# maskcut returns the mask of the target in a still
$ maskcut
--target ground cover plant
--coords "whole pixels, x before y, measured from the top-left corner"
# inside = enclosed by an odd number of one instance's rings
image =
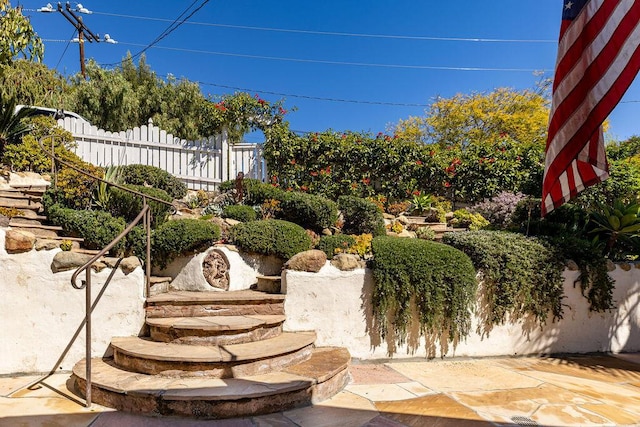
[[[462,251],[470,257],[476,269],[482,271],[482,281],[485,287],[486,321],[487,325],[501,324],[506,321],[531,316],[544,325],[550,313],[553,320],[562,318],[562,310],[564,258],[560,257],[556,251],[542,240],[526,237],[521,234],[497,231],[471,231],[460,233],[447,233],[443,238],[443,242]]]
[[[420,335],[434,336],[444,342],[457,340],[465,336],[470,332],[471,322],[471,313],[475,298],[476,286],[475,270],[469,257],[462,252],[448,245],[419,239],[406,239],[390,237],[377,237],[372,242],[373,258],[371,265],[375,282],[372,300],[376,322],[383,338],[392,333],[399,344],[405,342],[411,318],[410,306],[412,301],[416,304]],[[390,315],[393,319],[392,323],[388,320]]]

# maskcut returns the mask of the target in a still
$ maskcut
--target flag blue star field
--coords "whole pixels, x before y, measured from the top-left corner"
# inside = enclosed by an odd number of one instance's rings
[[[601,125],[618,103],[640,69],[640,0],[564,0],[563,11],[552,97],[552,102],[546,151],[542,198],[542,212],[543,216],[574,197],[585,188],[602,181],[609,176]]]

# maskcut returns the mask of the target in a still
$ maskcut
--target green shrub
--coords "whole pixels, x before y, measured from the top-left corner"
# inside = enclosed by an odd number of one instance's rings
[[[472,213],[465,209],[459,209],[453,212],[453,217],[451,220],[450,225],[456,228],[465,228],[470,230],[475,231],[485,228],[491,224],[480,214],[478,213]]]
[[[130,231],[125,237],[126,241],[126,256],[134,255],[140,258],[140,260],[144,262],[146,259],[146,234],[144,226],[141,224],[139,224]]]
[[[284,196],[284,191],[270,184],[264,183],[255,179],[243,179],[244,198],[243,203],[249,205],[261,205],[266,200],[270,199],[281,200]],[[228,189],[235,189],[235,180],[231,180],[222,184],[230,183],[231,185]]]
[[[39,146],[38,142],[42,137],[53,135],[54,149],[56,155],[61,158],[66,159],[71,152],[68,150],[76,145],[72,134],[69,132],[57,126],[57,122],[53,118],[45,116],[34,116],[24,119],[25,123],[30,127],[30,131],[22,137],[21,142],[6,145],[4,155],[2,159],[3,163],[10,165],[13,171],[30,171],[40,173],[47,173],[51,171],[51,159]],[[51,149],[51,138],[47,138],[44,142],[45,147],[49,152]]]
[[[344,219],[344,224],[342,230],[344,234],[371,234],[375,236],[382,236],[386,234],[383,215],[374,203],[362,198],[351,196],[341,196],[338,200],[339,208],[343,215]]]
[[[163,190],[170,195],[172,199],[182,199],[187,193],[187,188],[185,184],[177,178],[164,170],[157,167],[148,165],[135,164],[131,165],[122,166],[122,178],[125,183],[135,185],[146,185]]]
[[[143,199],[139,196],[115,187],[110,187],[109,193],[108,210],[113,216],[118,216],[123,217],[129,222],[133,220],[139,214],[143,207]],[[147,200],[151,209],[152,221],[152,227],[156,227],[166,221],[171,205],[158,202],[151,200]],[[161,189],[136,185],[123,185],[125,187],[143,194],[151,196],[169,202],[173,201],[171,196]]]
[[[402,343],[406,337],[407,327],[411,320],[410,303],[413,299],[417,307],[421,333],[453,341],[468,335],[471,325],[471,315],[477,285],[473,266],[470,259],[464,253],[449,246],[424,240],[389,237],[376,237],[372,243],[374,259],[371,265],[375,282],[372,303],[375,317],[383,337],[387,334],[389,326],[393,327],[398,342]],[[387,313],[394,313],[394,324],[387,325]]]
[[[422,226],[424,227],[418,227],[415,231],[417,238],[425,240],[432,240],[430,241],[436,240],[436,233],[431,227],[427,226]]]
[[[303,227],[316,231],[320,231],[325,228],[335,225],[338,217],[337,204],[330,200],[320,196],[313,195],[297,192],[285,192],[283,197],[280,200],[278,218],[295,223]]]
[[[220,237],[221,232],[219,227],[211,222],[194,219],[170,220],[152,231],[152,263],[163,268],[174,259],[179,256],[186,255],[206,249],[216,242]],[[136,232],[135,239],[144,241],[144,230]],[[139,252],[137,255],[144,259]]]
[[[531,236],[543,236],[576,235],[585,238],[584,229],[588,219],[588,214],[580,207],[570,202],[562,205],[552,211],[544,218],[541,217],[541,199],[537,198],[526,198],[519,201],[516,206],[511,217],[511,224],[510,228],[521,232]]]
[[[230,235],[231,241],[243,250],[248,252],[269,255],[274,255],[287,260],[297,253],[311,249],[311,240],[304,228],[296,224],[287,221],[279,220],[260,220],[235,225],[231,230]]]
[[[255,221],[257,218],[257,214],[253,207],[245,205],[228,205],[223,208],[222,213],[222,218],[230,218],[239,221],[244,222]]]
[[[91,179],[85,175],[63,165],[57,175],[56,185],[49,188],[48,195],[50,198],[49,205],[60,204],[61,206],[76,209],[85,209],[90,208],[94,190],[98,182]],[[73,153],[69,152],[65,161],[94,176],[102,176],[102,171],[101,169],[83,161]]]
[[[274,211],[278,219],[295,223],[305,228],[318,231],[334,225],[337,220],[337,203],[323,197],[300,192],[284,191],[270,184],[266,184],[254,179],[244,179],[243,183],[245,190],[245,196],[243,201],[244,205],[262,205],[267,201],[277,201],[277,207]],[[235,188],[235,181],[225,181],[220,187],[221,191]]]
[[[446,233],[442,241],[462,251],[471,258],[475,267],[482,272],[486,294],[487,325],[500,324],[504,323],[508,315],[511,320],[531,315],[543,325],[546,321],[547,317],[550,312],[554,320],[562,317],[563,279],[564,259],[557,251],[543,241],[535,238],[528,238],[520,234],[498,231],[471,231],[467,232]]]
[[[90,249],[101,249],[108,245],[113,239],[125,229],[126,224],[123,218],[115,218],[106,211],[75,210],[55,204],[48,207],[48,218],[53,224],[61,226],[67,234],[76,237],[80,237],[84,239],[84,246]],[[124,247],[124,243],[122,240],[111,252],[116,252]]]
[[[340,249],[345,253],[351,246],[355,244],[356,240],[353,236],[344,234],[338,234],[336,235],[322,236],[317,246],[317,248],[325,253],[330,260],[336,253],[336,249]]]
[[[579,280],[582,293],[589,302],[591,311],[604,311],[614,308],[613,293],[615,282],[608,274],[607,262],[602,254],[602,250],[594,246],[594,242],[571,236],[558,236],[549,238],[549,243],[561,253],[563,259],[572,260],[578,265],[580,272]]]

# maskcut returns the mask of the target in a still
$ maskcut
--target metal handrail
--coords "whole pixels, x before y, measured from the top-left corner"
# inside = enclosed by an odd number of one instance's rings
[[[39,138],[38,143],[43,151],[52,158],[52,174],[55,178],[55,166],[57,162],[95,180],[141,197],[143,201],[143,207],[141,211],[133,221],[115,238],[111,242],[75,271],[71,278],[71,284],[76,289],[85,289],[85,317],[86,347],[85,351],[86,367],[86,382],[85,395],[86,407],[91,407],[91,316],[93,310],[91,286],[91,266],[99,259],[106,254],[142,220],[145,228],[146,238],[145,281],[145,295],[149,297],[150,291],[151,259],[151,241],[150,237],[151,211],[147,201],[150,200],[172,206],[172,204],[164,200],[135,191],[121,185],[107,181],[91,174],[60,158],[55,156],[55,143],[56,135],[49,135]],[[43,141],[47,138],[51,139],[51,152],[46,150]],[[77,285],[77,278],[83,270],[86,275],[81,285]],[[106,286],[114,275],[110,275]]]

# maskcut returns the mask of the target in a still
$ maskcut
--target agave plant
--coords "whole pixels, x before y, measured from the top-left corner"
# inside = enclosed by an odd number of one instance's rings
[[[108,209],[109,203],[111,199],[111,196],[108,184],[104,182],[99,182],[99,183],[95,190],[94,199],[96,205],[104,210]],[[110,165],[105,170],[103,179],[108,182],[117,184],[121,184],[123,180],[123,170],[121,167],[114,165]]]
[[[640,204],[633,202],[626,204],[622,201],[616,198],[612,206],[599,205],[598,210],[591,213],[590,221],[597,226],[589,232],[597,234],[594,240],[596,244],[600,242],[605,244],[605,254],[609,255],[617,244],[621,242],[628,243],[636,247],[640,241]]]
[[[409,210],[413,213],[419,214],[420,215],[429,210],[436,201],[436,199],[433,195],[427,194],[415,194],[411,203]]]

